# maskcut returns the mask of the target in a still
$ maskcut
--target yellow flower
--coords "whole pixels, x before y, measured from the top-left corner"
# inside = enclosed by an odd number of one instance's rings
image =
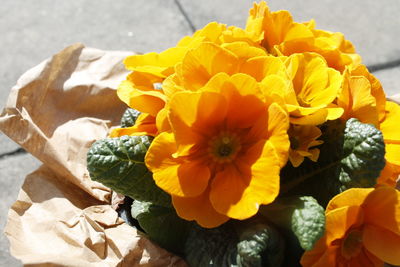
[[[259,41],[261,45],[271,52],[272,52],[274,47],[282,43],[311,38],[313,38],[313,35],[310,29],[304,24],[293,22],[291,14],[287,11],[283,10],[276,12],[270,12],[270,11],[265,1],[261,1],[259,4],[255,3],[252,9],[250,9],[246,27],[246,31],[254,37],[252,38]]]
[[[142,55],[133,55],[126,58],[124,62],[127,69],[133,71],[121,84],[118,89],[118,95],[122,101],[131,107],[143,112],[148,113],[155,117],[157,113],[165,105],[166,99],[161,85],[165,78],[169,76],[175,72],[175,65],[182,61],[183,58],[188,51],[198,46],[203,42],[209,42],[219,44],[228,43],[238,41],[249,43],[253,43],[245,31],[233,26],[227,28],[226,25],[213,22],[194,33],[193,36],[187,36],[181,39],[176,46],[168,49],[160,53],[153,52]]]
[[[254,4],[254,7],[250,10],[250,14],[246,26],[246,31],[256,40],[271,53],[277,56],[288,56],[296,53],[313,52],[317,53],[324,57],[330,67],[342,72],[346,66],[353,65],[358,65],[361,61],[360,56],[356,54],[353,46],[349,41],[345,40],[343,34],[339,33],[333,33],[315,29],[315,25],[314,21],[303,23],[294,22],[291,14],[287,11],[283,11],[271,12],[268,7],[265,1],[262,1],[258,4]]]
[[[400,256],[399,252],[400,244],[400,192],[395,189],[390,187],[383,186],[375,189],[364,189],[358,188],[350,189],[334,197],[329,203],[326,209],[326,234],[316,244],[313,250],[305,252],[301,260],[302,266],[306,267],[311,266],[316,267],[335,266],[346,267],[363,266],[361,267],[378,266],[383,266],[384,261],[394,265],[400,265]]]
[[[287,135],[288,121],[286,112],[276,103],[267,103],[263,98],[259,84],[252,78],[244,74],[237,74],[230,77],[225,74],[219,74],[219,78],[211,79],[206,88],[196,92],[184,91],[174,94],[168,105],[168,116],[173,132],[163,132],[154,139],[146,155],[145,161],[157,185],[171,195],[174,206],[179,216],[188,220],[196,220],[201,226],[209,228],[218,226],[231,218],[243,220],[256,214],[260,205],[271,203],[279,193],[279,169],[286,163],[289,144]]]
[[[289,159],[293,166],[298,167],[304,160],[304,156],[315,162],[318,160],[319,154],[319,149],[314,147],[324,143],[320,140],[315,140],[321,136],[321,131],[318,127],[314,126],[306,125],[291,125],[288,132],[290,141]]]
[[[181,63],[177,64],[175,73],[167,78],[163,83],[163,87],[165,94],[169,99],[176,92],[185,90],[196,91],[205,86],[210,79],[215,75],[219,73],[224,73],[231,75],[238,73],[244,73],[251,76],[261,83],[267,76],[274,74],[281,75],[286,75],[286,69],[284,63],[278,58],[267,55],[264,50],[251,46],[247,43],[243,42],[236,42],[220,45],[208,42],[204,42],[194,49],[188,51]]]
[[[385,111],[386,97],[380,82],[371,74],[368,71],[364,65],[359,65],[358,67],[352,70],[349,68],[344,71],[344,79],[342,89],[337,100],[337,104],[344,109],[344,112],[340,119],[347,121],[350,118],[356,118],[362,122],[374,124],[379,129],[379,120],[385,116]]]
[[[311,53],[295,54],[286,59],[286,63],[288,74],[292,81],[292,89],[281,93],[285,99],[287,109],[290,115],[290,122],[294,124],[305,125],[318,125],[323,123],[328,120],[333,120],[338,118],[343,114],[343,109],[336,106],[333,102],[337,96],[342,83],[342,77],[339,72],[327,66],[323,58],[317,54]]]

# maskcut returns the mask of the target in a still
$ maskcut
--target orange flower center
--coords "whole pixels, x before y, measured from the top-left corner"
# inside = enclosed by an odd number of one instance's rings
[[[349,232],[345,238],[342,244],[341,251],[342,256],[346,259],[348,260],[356,256],[360,253],[362,246],[362,233],[360,230],[356,229]]]
[[[218,163],[225,163],[230,162],[234,159],[241,147],[239,139],[236,133],[226,132],[222,131],[218,135],[213,137],[209,142],[209,146],[208,151],[214,161]]]

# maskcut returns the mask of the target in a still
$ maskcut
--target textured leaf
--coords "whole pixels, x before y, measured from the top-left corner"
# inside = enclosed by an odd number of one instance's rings
[[[227,223],[219,227],[211,229],[202,228],[196,225],[191,231],[188,237],[185,247],[185,259],[191,267],[223,266],[237,266],[236,262],[237,250],[236,246],[239,240],[236,232],[231,223]]]
[[[87,162],[88,170],[92,179],[101,183],[109,187],[115,191],[141,201],[148,201],[161,206],[170,206],[171,201],[169,195],[157,187],[152,177],[152,173],[148,170],[144,163],[144,157],[150,144],[150,139],[146,136],[123,136],[116,138],[108,138],[100,140],[94,143],[90,149],[87,156]]]
[[[281,174],[281,191],[283,195],[309,195],[315,197],[321,204],[325,206],[333,196],[347,189],[355,187],[373,187],[385,164],[384,156],[385,152],[382,133],[372,125],[359,122],[357,119],[351,118],[344,124],[340,120],[330,121],[321,126],[323,143],[320,147],[320,154],[318,162],[314,163],[307,159],[298,168],[294,168],[289,164],[282,169]]]
[[[140,112],[136,110],[131,108],[127,108],[122,116],[121,121],[121,127],[123,128],[130,127],[134,125],[138,117],[141,113]]]
[[[372,187],[376,184],[376,180],[379,176],[381,171],[385,165],[385,161],[384,157],[385,153],[385,148],[382,133],[371,124],[365,124],[360,122],[356,119],[349,119],[346,124],[344,135],[343,154],[343,158],[340,163],[340,172],[339,179],[342,184],[341,190],[343,191],[350,188],[359,187]]]
[[[282,238],[276,230],[270,226],[262,222],[256,222],[253,220],[248,220],[243,222],[237,221],[231,221],[217,228],[209,229],[201,228],[197,226],[192,229],[187,240],[185,250],[186,260],[192,267],[215,266],[219,267],[230,266],[247,267],[270,266],[280,266],[283,259],[284,246],[284,242]]]
[[[325,228],[325,212],[324,210],[313,197],[305,196],[300,197],[294,197],[278,199],[273,203],[269,205],[260,207],[260,213],[270,221],[279,226],[291,231],[297,238],[301,247],[305,250],[311,250],[318,239],[324,234]]]
[[[284,254],[284,241],[278,232],[272,227],[264,223],[255,223],[253,224],[248,224],[247,228],[240,234],[240,241],[237,245],[237,262],[238,266],[246,267],[267,266],[280,266],[282,262]]]
[[[177,254],[183,253],[183,249],[186,241],[189,229],[193,223],[179,218],[174,209],[155,205],[148,202],[142,202],[135,200],[132,205],[131,213],[133,218],[134,218],[138,221],[141,228],[145,231],[149,238],[168,250]]]

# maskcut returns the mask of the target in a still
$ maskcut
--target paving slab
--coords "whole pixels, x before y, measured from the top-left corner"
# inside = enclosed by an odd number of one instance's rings
[[[2,0],[0,7],[0,30],[1,34],[0,43],[1,50],[0,55],[1,60],[0,69],[0,109],[4,107],[10,89],[24,72],[72,43],[81,42],[87,46],[107,50],[121,50],[141,52],[160,51],[174,45],[183,36],[191,33],[190,27],[185,20],[174,0],[154,0],[150,1],[140,0],[131,1],[127,0],[114,1],[104,0],[78,0],[74,1],[52,0],[38,0],[34,1],[14,0]],[[0,134],[0,154],[19,148],[2,134]]]
[[[373,73],[380,81],[385,91],[387,96],[391,96],[396,94],[400,94],[400,66],[394,68],[378,71],[377,71]]]
[[[9,208],[14,203],[16,199],[25,177],[34,170],[40,166],[40,162],[32,156],[28,154],[17,155],[8,157],[4,157],[0,159],[0,189],[1,187],[0,201],[0,266],[21,266],[20,262],[12,257],[9,253],[9,245],[8,240],[3,233]]]
[[[383,2],[372,0],[354,0],[350,1],[344,0],[310,0],[304,1],[282,0],[269,0],[268,3],[272,11],[284,9],[288,10],[293,14],[295,21],[307,21],[313,18],[316,20],[317,28],[333,31],[343,32],[347,39],[351,40],[363,58],[365,64],[369,65],[382,63],[396,59],[400,59],[400,21],[399,17],[400,9],[400,1],[396,0],[386,0]],[[200,28],[211,21],[216,21],[230,25],[234,25],[244,27],[248,13],[248,9],[252,6],[253,0],[206,0],[200,1],[184,0],[180,0],[188,15],[191,19],[196,28]]]

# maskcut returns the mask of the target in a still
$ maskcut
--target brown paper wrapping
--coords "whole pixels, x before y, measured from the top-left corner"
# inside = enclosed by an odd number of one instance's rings
[[[86,154],[93,141],[106,137],[110,127],[118,125],[122,114],[126,107],[116,96],[115,89],[120,81],[124,80],[127,73],[121,62],[130,52],[104,51],[85,47],[79,43],[69,47],[25,73],[12,89],[6,105],[0,118],[0,130],[41,161],[43,165],[37,170],[27,176],[16,201],[9,211],[5,233],[9,239],[11,254],[27,265],[44,266],[186,266],[183,260],[169,253],[151,242],[142,234],[119,218],[114,208],[121,199],[118,195],[112,195],[110,189],[90,179],[86,167]]]

